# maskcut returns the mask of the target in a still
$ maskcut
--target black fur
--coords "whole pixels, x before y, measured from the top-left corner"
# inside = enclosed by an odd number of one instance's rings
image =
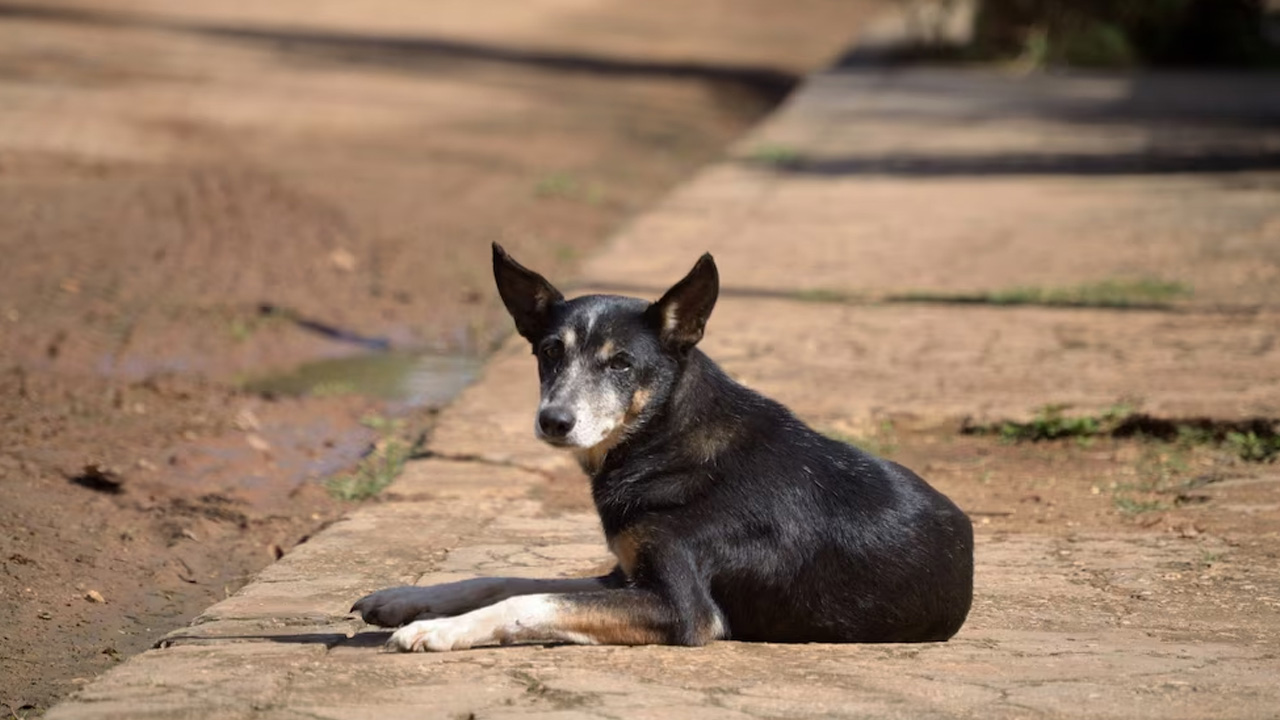
[[[610,452],[591,484],[607,537],[639,525],[664,541],[653,548],[655,554],[674,552],[692,559],[686,592],[719,608],[734,639],[780,642],[904,642],[945,640],[959,630],[969,610],[972,588],[972,529],[967,516],[908,469],[813,432],[783,407],[735,383],[698,350],[679,368],[670,395],[644,427]],[[722,432],[728,439],[711,458],[700,454],[699,437]],[[643,557],[630,580],[639,586],[662,581]]]
[[[588,473],[605,535],[620,564],[611,574],[564,590],[558,581],[505,583],[503,596],[556,591],[567,617],[609,618],[587,633],[592,642],[699,644],[721,637],[769,642],[919,642],[947,640],[961,628],[972,602],[973,538],[970,520],[959,508],[910,470],[813,431],[781,405],[735,382],[696,347],[718,295],[718,277],[712,256],[704,254],[691,272],[656,302],[595,294],[566,301],[543,277],[519,265],[495,243],[494,273],[505,305],[537,355],[543,397],[537,432],[552,445],[575,446]],[[355,607],[368,621],[388,625],[461,612],[494,600],[471,601],[460,583],[432,588],[391,588],[364,598]],[[586,438],[584,427],[602,428],[585,449],[569,429]]]
[[[630,532],[644,540],[627,585],[656,592],[691,621],[679,623],[670,641],[679,643],[695,635],[692,618],[718,612],[733,639],[781,642],[902,642],[946,640],[961,628],[971,604],[973,567],[972,526],[964,512],[910,470],[814,432],[784,407],[736,383],[696,347],[717,292],[714,263],[707,254],[690,275],[654,305],[631,298],[597,295],[553,303],[547,311],[544,334],[574,326],[582,354],[592,354],[607,340],[630,357],[630,371],[616,383],[623,392],[647,391],[650,399],[592,475],[592,493],[608,539]],[[674,298],[694,314],[680,317],[671,342],[661,332],[663,303]],[[545,388],[556,369],[545,360],[539,363]],[[536,349],[544,338],[529,338]]]

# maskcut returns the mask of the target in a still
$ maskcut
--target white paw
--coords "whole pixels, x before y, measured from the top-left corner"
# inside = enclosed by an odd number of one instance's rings
[[[403,652],[420,652],[431,651],[436,652],[469,649],[473,644],[469,637],[467,623],[461,622],[454,618],[415,621],[394,632],[386,644],[388,648]]]

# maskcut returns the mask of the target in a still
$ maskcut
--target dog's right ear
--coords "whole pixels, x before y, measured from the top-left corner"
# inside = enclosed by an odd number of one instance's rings
[[[685,355],[701,340],[706,324],[717,300],[719,289],[719,276],[714,260],[708,252],[702,256],[688,274],[646,310],[646,319],[658,332],[660,340],[665,347],[679,355]]]
[[[496,284],[505,306],[514,320],[518,333],[534,344],[546,334],[553,307],[564,301],[563,295],[542,276],[524,267],[514,260],[496,241],[492,246],[493,254],[493,267]]]

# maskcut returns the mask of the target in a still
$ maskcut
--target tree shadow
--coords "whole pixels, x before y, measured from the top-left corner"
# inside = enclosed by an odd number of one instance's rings
[[[1280,169],[1280,151],[1270,152],[1243,151],[1208,154],[1162,154],[1146,152],[1103,154],[1055,153],[1019,153],[957,156],[913,154],[899,154],[876,156],[808,157],[801,154],[781,163],[770,163],[770,168],[778,172],[822,176],[872,175],[908,177],[1015,176],[1049,176],[1053,175],[1100,176],[1175,174],[1214,174],[1250,172]]]
[[[828,153],[782,152],[747,159],[748,163],[778,172],[824,176],[875,175],[922,177],[1074,175],[1085,176],[1242,173],[1280,169],[1280,75],[1257,73],[1147,72],[1136,74],[1048,74],[1018,75],[960,67],[885,67],[847,66],[819,76],[809,97],[815,112],[832,127],[860,123],[892,123],[926,140],[936,131],[978,150]],[[1007,150],[1000,149],[1008,140],[998,134],[1004,123],[1017,123],[1035,133]],[[1098,148],[1069,146],[1073,135],[1085,131]],[[1053,147],[1035,148],[1033,137],[1053,138]],[[967,134],[975,133],[976,143],[963,142]]]
[[[656,61],[534,49],[512,48],[438,37],[381,35],[277,26],[236,26],[185,20],[149,14],[52,7],[31,4],[0,2],[0,18],[6,17],[73,24],[166,30],[255,44],[283,54],[312,57],[348,63],[377,64],[403,70],[424,70],[441,67],[442,63],[476,62],[523,66],[547,70],[615,77],[647,77],[698,81],[757,97],[760,101],[776,104],[795,87],[800,80],[795,74],[766,66]]]

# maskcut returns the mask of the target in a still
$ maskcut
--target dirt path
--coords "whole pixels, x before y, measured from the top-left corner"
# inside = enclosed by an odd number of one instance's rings
[[[397,409],[337,386],[310,398],[262,397],[236,389],[240,380],[310,360],[364,353],[370,345],[453,356],[482,356],[507,329],[488,280],[486,244],[495,239],[562,276],[623,221],[719,152],[782,97],[794,78],[842,50],[874,3],[811,0],[780,9],[768,2],[698,4],[543,1],[488,4],[483,14],[471,3],[164,3],[103,0],[0,6],[0,359],[0,702],[23,715],[37,711],[241,586],[253,573],[344,511],[316,481],[351,466],[378,437],[358,421]],[[403,435],[419,434],[433,422],[429,406],[408,414]]]

